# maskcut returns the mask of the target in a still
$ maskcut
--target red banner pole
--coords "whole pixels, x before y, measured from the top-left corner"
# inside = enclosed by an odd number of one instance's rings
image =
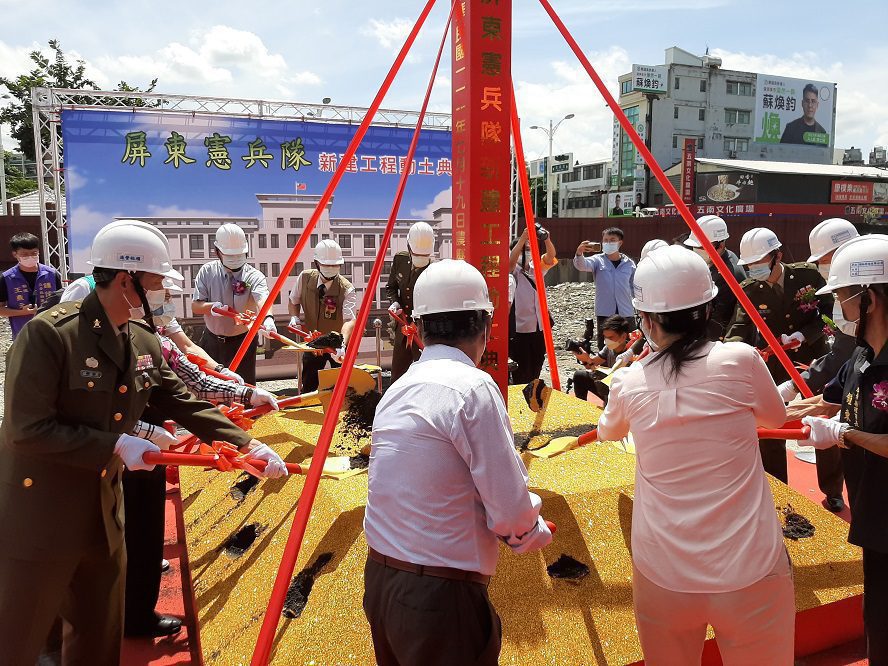
[[[295,568],[319,484],[324,461],[327,457],[342,405],[348,388],[349,379],[360,347],[361,335],[355,335],[349,340],[340,376],[334,388],[299,501],[265,614],[250,666],[265,666],[268,662],[275,634],[292,575]],[[410,165],[417,148],[425,115],[452,17],[455,0],[444,33],[406,159],[407,168],[403,170],[390,214],[356,320],[355,331],[363,331],[373,304],[375,291],[369,287],[379,282],[386,252],[389,247],[406,184],[410,174]],[[425,14],[418,23],[418,28],[424,19]]]
[[[561,390],[560,380],[555,352],[541,260],[541,253],[535,231],[535,221],[529,189],[529,183],[520,129],[520,121],[518,115],[513,86],[511,92],[512,101],[511,118],[511,130],[514,143],[519,182],[521,191],[527,232],[533,258],[534,275],[537,287],[537,295],[541,313],[542,327],[550,369],[550,373],[552,385],[555,390]]]
[[[700,228],[686,204],[667,177],[650,151],[645,145],[565,25],[547,0],[540,0],[541,4],[587,72],[626,133],[691,230],[701,243],[712,261],[746,312],[806,399],[814,395],[760,314],[742,289],[731,271]]]
[[[274,301],[282,289],[295,263],[309,241],[310,236],[358,148],[393,81],[415,41],[418,33],[437,0],[427,0],[422,12],[389,71],[348,146],[317,205],[276,281],[230,365],[231,370],[236,370],[246,353],[250,344],[273,306]],[[363,331],[356,329],[356,334],[361,338]]]

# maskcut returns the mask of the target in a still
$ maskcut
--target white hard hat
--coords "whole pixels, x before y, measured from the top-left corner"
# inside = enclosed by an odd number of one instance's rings
[[[224,255],[233,255],[248,254],[249,249],[246,237],[242,228],[235,224],[231,223],[225,223],[216,230],[214,246]]]
[[[172,277],[164,277],[162,284],[163,288],[171,292],[176,293],[180,293],[184,291],[182,287],[177,284]]]
[[[714,215],[705,215],[697,219],[698,224],[709,241],[713,244],[725,240],[729,238],[729,236],[726,222],[721,217]],[[684,245],[691,247],[702,247],[702,244],[693,232],[684,242]]]
[[[638,265],[634,277],[632,305],[639,311],[651,313],[670,312],[682,310],[701,305],[710,301],[715,297],[718,291],[712,280],[710,269],[704,260],[695,253],[681,247],[675,245],[657,249],[649,253]]]
[[[140,220],[130,219],[123,219],[119,220],[115,220],[104,227],[97,232],[96,237],[98,237],[98,235],[120,226],[137,226],[149,230],[160,238],[168,248],[169,247],[169,243],[168,239],[156,226]]]
[[[330,239],[324,239],[317,244],[314,250],[314,260],[323,265],[343,265],[344,261],[341,248],[336,242]]]
[[[642,260],[653,250],[661,248],[668,247],[668,243],[666,241],[659,239],[654,239],[647,242],[643,247],[641,251],[640,258]]]
[[[888,283],[888,235],[878,234],[870,234],[851,239],[839,247],[833,257],[826,286],[816,291],[818,295],[832,292],[841,287]]]
[[[742,236],[740,244],[740,258],[738,263],[741,265],[747,265],[759,261],[774,250],[783,246],[774,232],[766,228],[753,228],[748,231]]]
[[[172,268],[168,247],[156,233],[137,225],[118,225],[110,229],[102,229],[96,235],[91,246],[91,257],[87,264],[95,267],[124,270],[131,272],[145,272],[182,280],[183,276]]]
[[[493,312],[494,307],[490,299],[486,282],[478,269],[462,260],[446,259],[430,264],[417,279],[414,289],[413,304],[413,315],[419,317],[426,315],[449,312],[485,310],[489,313]]]
[[[831,218],[822,221],[813,228],[809,235],[809,243],[811,252],[808,262],[815,262],[850,239],[858,237],[859,233],[852,223],[842,218]]]
[[[424,256],[431,255],[434,249],[434,230],[427,222],[416,222],[410,228],[408,235],[408,242],[410,249],[413,254]]]

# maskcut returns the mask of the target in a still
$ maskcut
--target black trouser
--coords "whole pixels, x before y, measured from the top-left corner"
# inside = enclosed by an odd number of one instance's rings
[[[841,450],[838,446],[827,449],[815,449],[816,469],[819,488],[827,498],[841,497],[843,492],[844,478],[841,454]]]
[[[332,368],[338,368],[342,365],[333,361],[332,355],[328,353],[318,355],[307,352],[302,354],[302,369],[301,374],[302,392],[309,392],[317,390],[319,386],[319,380],[318,373],[329,362]]]
[[[778,439],[760,439],[759,444],[760,454],[765,471],[784,483],[788,483],[788,476],[786,452],[786,440]]]
[[[150,471],[123,471],[123,484],[125,523],[125,539],[127,551],[126,588],[124,603],[125,633],[131,633],[152,627],[156,622],[155,607],[158,601],[164,543],[166,476],[166,467],[159,465]]]
[[[573,380],[574,392],[576,397],[582,400],[587,400],[589,391],[591,392],[603,401],[606,406],[609,394],[609,387],[602,381],[595,378],[595,371],[583,369],[579,369],[574,373]]]
[[[212,334],[209,330],[204,330],[200,343],[203,349],[214,359],[225,366],[229,367],[247,333],[228,337]],[[236,371],[248,384],[256,384],[256,358],[257,340],[255,335],[245,355]]]
[[[888,554],[863,547],[864,598],[863,603],[864,624],[867,641],[867,654],[870,666],[888,666]]]
[[[393,382],[403,375],[414,361],[419,359],[421,352],[415,340],[411,348],[406,347],[406,339],[402,334],[397,334],[394,341],[391,371],[391,381]]]
[[[370,626],[376,660],[379,666],[452,666],[457,665],[496,666],[501,647],[501,622],[489,599],[486,586],[474,582],[451,580],[397,570],[368,559],[365,568],[365,588],[363,607]]]
[[[516,333],[509,341],[509,357],[518,365],[512,374],[512,384],[525,384],[539,378],[546,355],[545,342],[542,330],[530,333]]]

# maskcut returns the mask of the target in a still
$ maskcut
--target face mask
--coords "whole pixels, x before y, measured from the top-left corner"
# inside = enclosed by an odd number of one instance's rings
[[[712,263],[711,259],[707,252],[702,248],[693,248],[693,251],[699,256],[704,259],[708,266]]]
[[[617,253],[619,250],[620,246],[619,242],[606,242],[602,244],[602,249],[603,253],[607,255]]]
[[[222,255],[221,262],[226,268],[234,272],[240,270],[246,263],[246,254],[239,254],[237,255]]]
[[[758,265],[748,267],[748,274],[750,278],[759,281],[765,281],[771,275],[772,269],[768,264],[760,264]]]
[[[825,281],[828,281],[830,269],[831,264],[827,264],[819,263],[818,266],[818,271]]]
[[[430,256],[416,255],[411,255],[412,265],[417,268],[421,268],[429,265],[431,258]]]
[[[166,290],[160,289],[162,290],[146,290],[146,299],[150,308],[153,312],[162,306],[166,298]]]
[[[160,327],[167,326],[175,317],[175,305],[171,302],[165,302],[160,306],[152,311],[152,316],[155,326]]]
[[[141,304],[135,307],[134,307],[125,293],[123,295],[129,307],[129,318],[135,320],[141,320],[145,318],[145,309]],[[135,286],[135,280],[134,283]]]
[[[27,257],[22,257],[17,261],[22,267],[27,268],[34,268],[38,266],[39,256],[25,256]]]
[[[607,348],[611,350],[615,350],[621,346],[622,342],[617,340],[605,339],[604,343]]]
[[[650,329],[645,325],[645,320],[639,317],[639,327],[646,340],[652,351],[659,351],[659,345],[654,342],[652,338]]]
[[[844,303],[860,296],[865,292],[862,291],[834,304],[834,316],[837,309],[840,319],[833,319],[841,332],[852,337],[856,337],[860,318],[853,321],[849,321],[845,319],[841,306]]]
[[[340,274],[340,270],[339,266],[329,266],[319,265],[319,271],[322,277],[327,280],[331,280]]]

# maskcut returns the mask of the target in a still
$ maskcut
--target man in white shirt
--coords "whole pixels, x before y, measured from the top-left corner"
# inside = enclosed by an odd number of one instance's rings
[[[540,515],[541,499],[528,491],[526,470],[517,454],[505,405],[494,379],[477,368],[490,334],[492,307],[483,275],[465,261],[443,260],[428,267],[418,279],[414,291],[414,317],[419,317],[425,348],[421,356],[384,395],[375,414],[369,474],[369,493],[364,524],[369,553],[365,571],[364,609],[370,625],[377,663],[381,666],[424,664],[496,665],[501,645],[501,623],[488,598],[487,585],[496,568],[500,540],[520,554],[541,548],[551,542],[551,533]]]

